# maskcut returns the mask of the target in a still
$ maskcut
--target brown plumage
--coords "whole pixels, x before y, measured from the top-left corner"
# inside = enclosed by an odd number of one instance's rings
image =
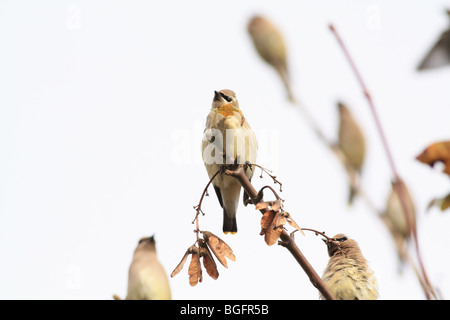
[[[378,296],[376,280],[356,241],[347,237],[343,234],[337,234],[331,240],[325,241],[327,245],[330,258],[327,266],[322,277],[325,284],[337,300],[376,300]]]
[[[257,150],[258,144],[254,133],[239,107],[235,92],[228,89],[224,89],[219,91],[215,91],[211,110],[208,115],[202,142],[202,156],[209,178],[210,178],[225,165],[233,166],[242,165],[248,162],[252,164],[256,162]],[[218,174],[212,182],[220,204],[223,209],[223,232],[234,234],[237,232],[237,227],[236,214],[238,206],[241,189],[241,185],[237,179],[228,175],[222,174]],[[250,181],[253,175],[253,169],[247,166],[245,172]]]
[[[396,247],[398,256],[401,268],[406,258],[405,253],[407,242],[411,235],[416,232],[416,214],[413,199],[406,185],[403,181],[399,180],[398,182],[393,182],[391,191],[388,197],[384,213],[382,217],[391,233]],[[406,204],[408,208],[409,220],[410,225],[409,225],[404,212],[402,204],[397,191],[397,188],[402,188],[403,192],[405,196]]]
[[[275,69],[280,77],[283,83],[289,100],[293,101],[294,100],[291,88],[287,59],[287,52],[285,42],[278,28],[271,22],[265,18],[258,16],[254,16],[249,22],[248,27],[248,31],[252,39],[255,48],[261,58]]]
[[[338,146],[345,156],[347,161],[347,164],[360,174],[362,170],[365,158],[366,146],[364,135],[360,127],[347,106],[340,102],[338,102],[339,117],[338,140]],[[356,194],[354,189],[350,184],[348,203],[351,205]]]
[[[163,267],[157,257],[154,236],[140,239],[137,247],[135,250],[132,262],[129,269],[127,300],[171,300],[171,292],[167,275]]]

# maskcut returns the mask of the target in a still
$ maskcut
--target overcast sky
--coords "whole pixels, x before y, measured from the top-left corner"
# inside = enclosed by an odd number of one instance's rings
[[[318,140],[307,123],[287,100],[275,72],[258,58],[245,28],[253,14],[261,14],[272,20],[281,30],[287,42],[294,90],[331,140],[335,139],[337,127],[337,99],[346,102],[366,132],[368,152],[362,176],[364,187],[381,210],[390,189],[391,172],[367,103],[339,47],[327,27],[332,21],[345,41],[372,94],[397,165],[416,201],[420,247],[429,276],[444,298],[450,298],[450,258],[447,246],[450,211],[424,210],[431,199],[449,192],[449,178],[413,159],[430,143],[450,139],[450,67],[419,73],[414,68],[449,23],[445,10],[449,1],[226,1],[197,1],[23,1],[1,1],[0,8],[0,299],[111,299],[113,294],[126,295],[128,269],[138,239],[155,233],[159,258],[169,275],[194,240],[194,209],[209,178],[201,161],[200,142],[214,91],[226,88],[236,91],[242,110],[259,139],[258,163],[273,170],[283,185],[284,206],[301,227],[318,229],[331,236],[341,232],[357,240],[377,277],[381,299],[424,299],[423,293],[410,267],[400,275],[391,236],[366,204],[358,198],[350,209],[346,203],[348,190],[345,173],[337,160]],[[222,212],[212,188],[204,203],[199,227],[219,235],[232,247],[237,259],[225,268],[219,265],[219,280],[213,280],[204,273],[204,282],[190,288],[186,268],[170,281],[173,299],[318,299],[318,293],[291,255],[281,246],[267,247],[260,235],[260,214],[251,206],[238,208],[238,235],[222,235]],[[320,237],[296,235],[297,245],[321,276],[329,257]],[[253,178],[256,189],[272,183],[266,175],[263,179]]]

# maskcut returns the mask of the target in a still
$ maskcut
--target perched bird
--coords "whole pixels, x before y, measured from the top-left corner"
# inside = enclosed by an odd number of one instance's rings
[[[355,240],[348,238],[342,234],[337,234],[330,240],[323,240],[327,245],[330,258],[327,266],[322,277],[325,284],[337,300],[376,300],[378,297],[377,286],[377,282],[372,271],[368,265],[368,263],[362,254],[358,244]]]
[[[158,260],[155,245],[155,241],[154,236],[141,238],[139,241],[137,247],[135,250],[133,259],[129,269],[127,300],[171,300],[171,291],[168,278],[162,265]]]
[[[338,141],[338,148],[342,151],[346,158],[347,164],[359,174],[361,173],[364,162],[366,149],[365,140],[362,130],[352,115],[348,107],[347,107],[342,103],[338,101],[339,118]],[[356,194],[355,190],[350,184],[350,188],[348,202],[351,205]]]
[[[217,171],[222,170],[222,174],[218,174],[212,182],[220,204],[223,209],[223,233],[237,233],[236,213],[240,197],[241,185],[236,178],[223,174],[224,167],[235,167],[239,165],[244,165],[246,175],[250,181],[254,173],[250,164],[256,163],[257,145],[256,137],[250,126],[239,107],[238,101],[235,94],[232,90],[225,89],[220,91],[215,91],[211,110],[207,118],[202,145],[202,155],[208,175],[211,179]],[[244,201],[246,196],[244,191]]]
[[[438,68],[450,64],[450,28],[441,34],[438,40],[425,56],[418,66],[417,69],[421,71],[429,69]],[[450,19],[450,11],[448,8],[446,12]]]
[[[407,187],[403,181],[400,180],[396,182],[392,182],[392,188],[387,200],[384,213],[382,217],[391,233],[396,246],[398,256],[400,263],[400,267],[402,266],[406,258],[405,257],[406,244],[411,235],[416,232],[416,214],[413,199]],[[408,210],[407,212],[409,219],[406,219],[406,214],[403,209],[402,203],[398,194],[398,188],[402,188]]]
[[[287,52],[285,42],[279,30],[267,19],[259,16],[254,16],[249,22],[247,27],[255,48],[262,59],[273,67],[281,78],[289,99],[292,101],[294,100],[291,88],[289,72],[288,73]]]

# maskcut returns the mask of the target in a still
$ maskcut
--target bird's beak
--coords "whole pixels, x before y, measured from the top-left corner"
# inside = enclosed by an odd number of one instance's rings
[[[222,100],[223,97],[222,96],[220,92],[216,91],[214,91],[214,99],[212,100],[218,101]]]
[[[331,240],[322,239],[327,246],[328,250],[328,253],[330,257],[338,250],[338,244]]]

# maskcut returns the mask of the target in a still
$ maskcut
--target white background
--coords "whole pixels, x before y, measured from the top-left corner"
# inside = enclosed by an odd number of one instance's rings
[[[418,74],[414,68],[449,23],[445,11],[448,1],[213,1],[43,1],[1,1],[0,6],[0,299],[111,299],[113,294],[126,296],[127,272],[139,237],[155,234],[159,258],[169,275],[195,238],[192,222],[196,205],[208,178],[201,160],[200,146],[203,128],[213,97],[213,91],[228,88],[236,92],[243,112],[259,138],[258,163],[273,170],[282,183],[286,209],[302,227],[316,228],[329,234],[344,233],[357,240],[378,278],[380,299],[424,299],[424,295],[410,267],[399,274],[396,255],[389,233],[361,199],[348,208],[346,176],[340,164],[320,142],[297,111],[286,101],[282,86],[274,71],[258,58],[245,28],[252,15],[263,14],[278,26],[286,38],[295,94],[303,101],[330,139],[337,137],[337,99],[347,103],[365,130],[369,148],[363,174],[363,186],[381,209],[389,193],[391,173],[366,101],[327,24],[333,22],[345,41],[370,89],[400,172],[416,199],[420,247],[429,276],[444,298],[450,298],[450,262],[447,233],[450,226],[450,212],[424,211],[430,200],[449,191],[449,178],[413,159],[430,143],[450,138],[450,67]],[[207,215],[200,220],[200,228],[220,235],[233,249],[238,261],[229,263],[228,270],[219,265],[220,278],[214,281],[204,273],[203,283],[190,288],[186,268],[170,282],[174,299],[318,299],[318,293],[291,255],[282,246],[267,247],[260,235],[260,214],[251,206],[238,208],[238,235],[222,235],[222,213],[212,187],[203,207]],[[321,239],[308,232],[306,236],[296,235],[298,245],[320,276],[329,258]],[[267,177],[252,180],[257,188],[273,182]]]

